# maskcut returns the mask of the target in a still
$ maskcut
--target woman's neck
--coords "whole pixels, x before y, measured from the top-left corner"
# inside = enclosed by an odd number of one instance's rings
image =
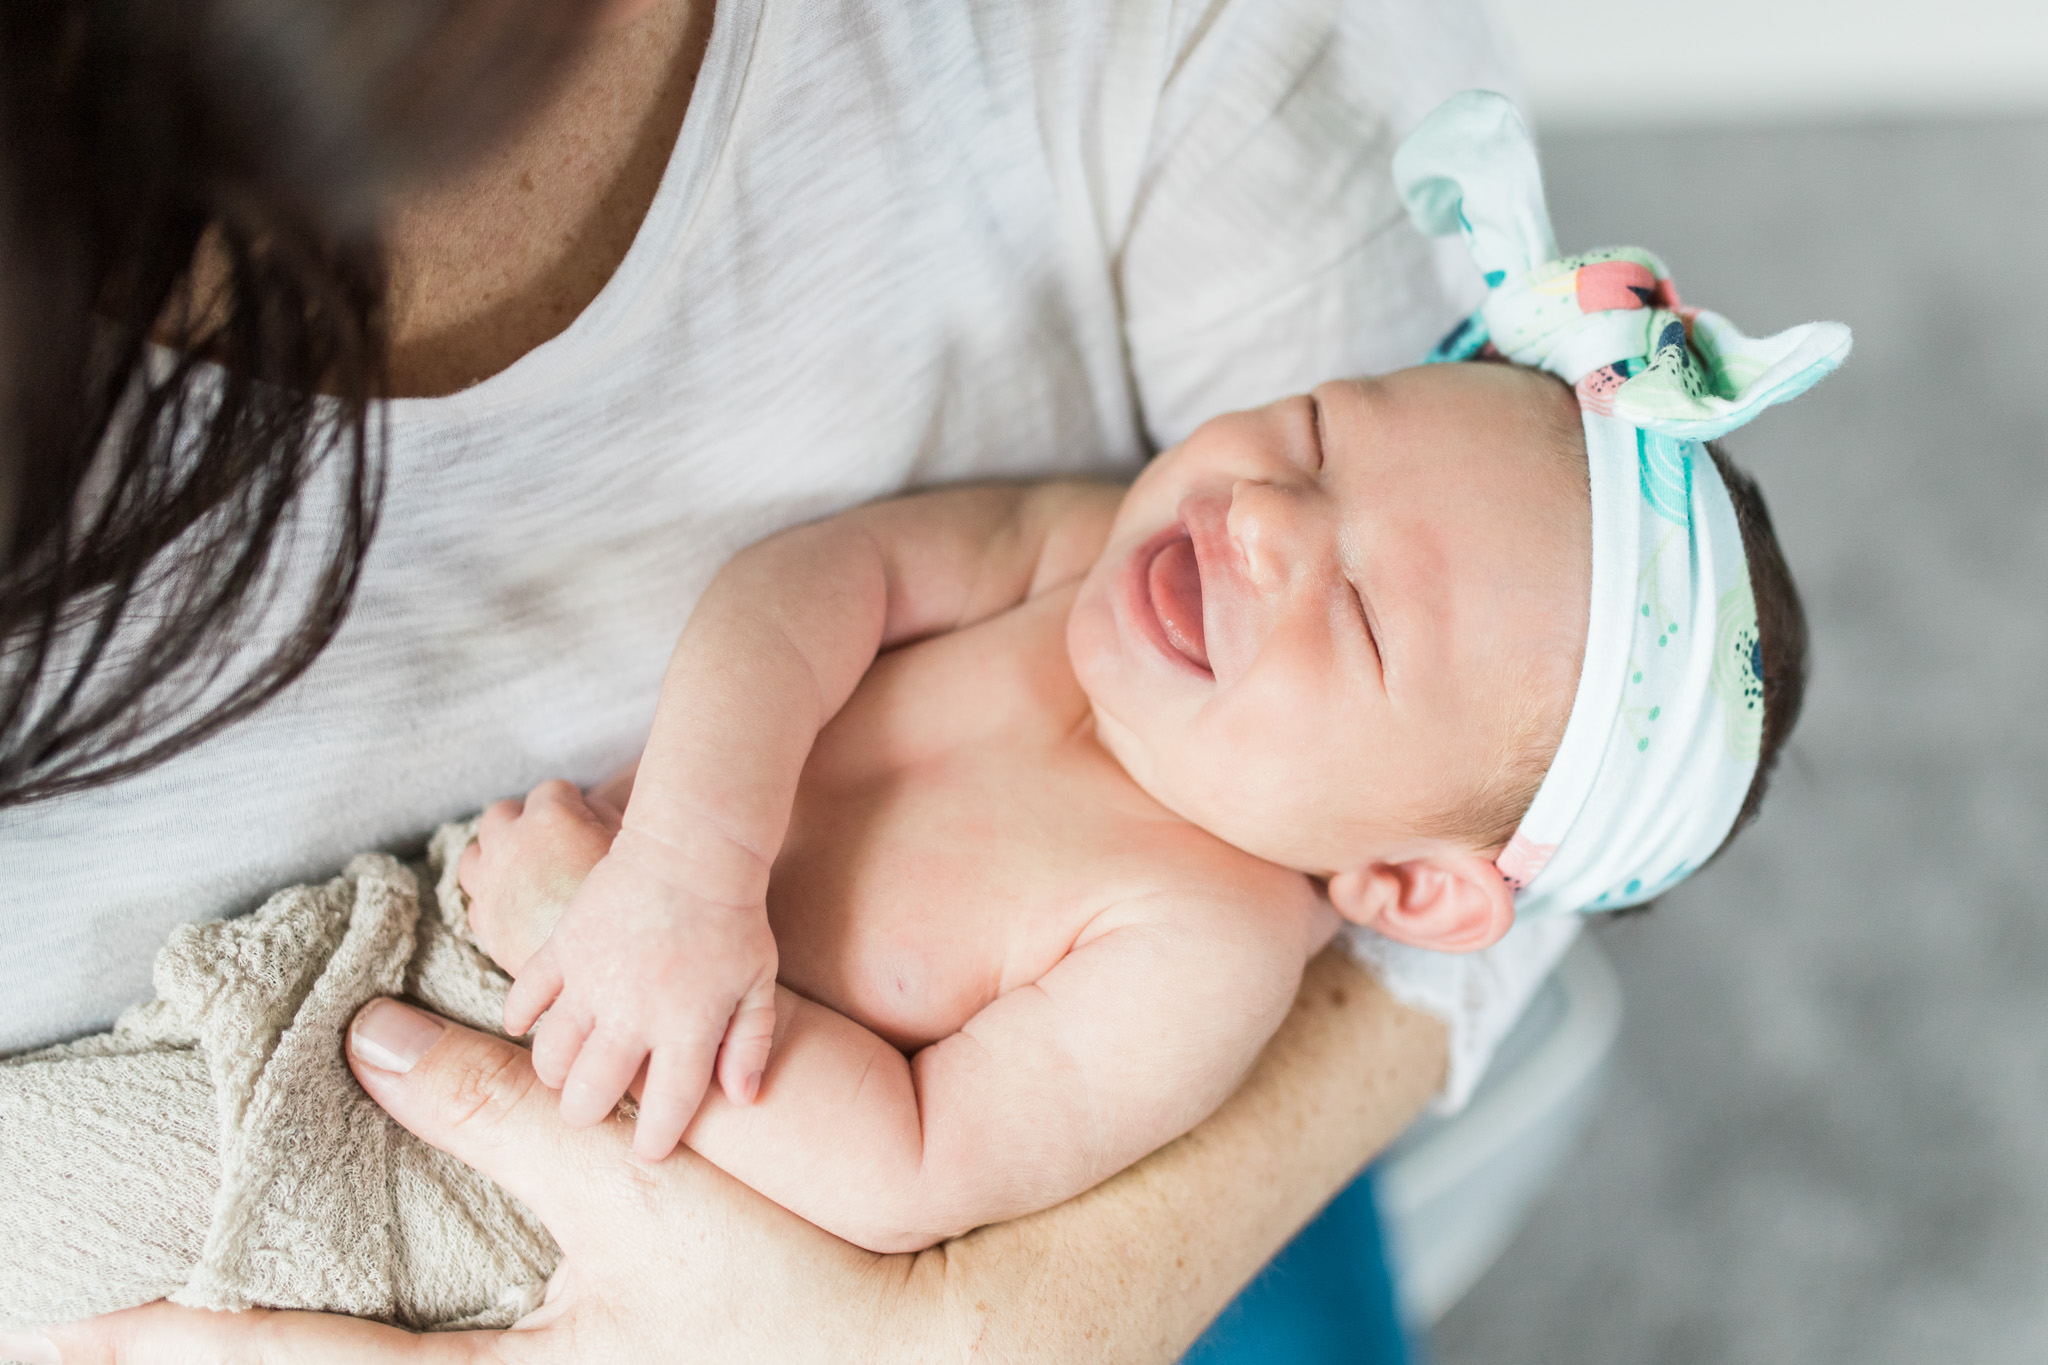
[[[446,395],[488,378],[564,330],[593,300],[624,259],[650,206],[678,136],[709,38],[714,0],[658,0],[628,21],[600,32],[527,125],[457,180],[439,184],[401,204],[391,219],[392,293],[391,393],[402,398]]]

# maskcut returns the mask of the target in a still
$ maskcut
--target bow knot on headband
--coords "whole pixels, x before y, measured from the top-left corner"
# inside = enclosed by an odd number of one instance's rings
[[[1490,289],[1486,302],[1431,351],[1432,363],[1495,355],[1557,375],[1576,388],[1586,437],[1593,517],[1591,611],[1579,684],[1558,753],[1498,866],[1516,890],[1517,916],[1621,908],[1659,895],[1713,855],[1734,825],[1756,770],[1763,724],[1760,640],[1744,545],[1731,498],[1702,443],[1742,426],[1765,407],[1797,397],[1848,358],[1850,331],[1836,322],[1809,323],[1763,339],[1746,337],[1718,313],[1685,307],[1660,260],[1645,250],[1623,247],[1558,258],[1533,142],[1511,102],[1492,92],[1466,91],[1436,109],[1396,152],[1393,175],[1415,225],[1432,237],[1461,232]]]

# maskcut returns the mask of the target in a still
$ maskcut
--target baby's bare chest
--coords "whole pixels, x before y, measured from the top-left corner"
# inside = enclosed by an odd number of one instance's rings
[[[1114,908],[1163,881],[1191,841],[1214,842],[1153,804],[1086,735],[1087,704],[1067,669],[1058,620],[1033,620],[1025,607],[1001,619],[893,653],[877,663],[836,720],[820,735],[800,787],[789,833],[771,879],[769,905],[785,983],[909,1047],[947,1036],[1000,993],[1041,977]]]

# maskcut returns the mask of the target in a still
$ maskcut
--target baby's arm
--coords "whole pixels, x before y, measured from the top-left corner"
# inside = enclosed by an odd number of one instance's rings
[[[758,1101],[742,1109],[710,1094],[685,1136],[687,1144],[740,1180],[842,1238],[879,1252],[917,1250],[971,1228],[1045,1208],[1080,1193],[1194,1126],[1237,1086],[1293,1000],[1303,963],[1334,921],[1309,905],[1291,905],[1266,882],[1254,916],[1226,891],[1170,896],[1120,912],[1124,920],[1077,946],[1037,983],[1010,991],[980,1011],[961,1031],[906,1058],[881,1038],[840,1014],[784,991],[779,995],[777,1052]]]
[[[1118,491],[1096,484],[961,488],[874,504],[770,538],[736,556],[705,591],[673,654],[618,838],[572,898],[545,946],[529,962],[506,1006],[507,1030],[523,1033],[547,1012],[533,1042],[536,1071],[563,1092],[563,1115],[572,1123],[592,1123],[609,1113],[643,1065],[647,1068],[635,1148],[646,1159],[667,1154],[698,1106],[714,1064],[728,1099],[746,1104],[765,1067],[772,1041],[776,955],[764,912],[768,871],[783,841],[799,775],[819,730],[838,711],[880,649],[971,623],[1085,571],[1105,535]]]

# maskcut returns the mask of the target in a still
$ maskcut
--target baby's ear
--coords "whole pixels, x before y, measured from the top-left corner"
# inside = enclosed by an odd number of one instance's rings
[[[1347,919],[1407,945],[1447,952],[1472,952],[1496,943],[1514,923],[1513,891],[1491,859],[1476,853],[1446,850],[1395,863],[1380,862],[1332,876],[1327,887],[1332,904]]]

